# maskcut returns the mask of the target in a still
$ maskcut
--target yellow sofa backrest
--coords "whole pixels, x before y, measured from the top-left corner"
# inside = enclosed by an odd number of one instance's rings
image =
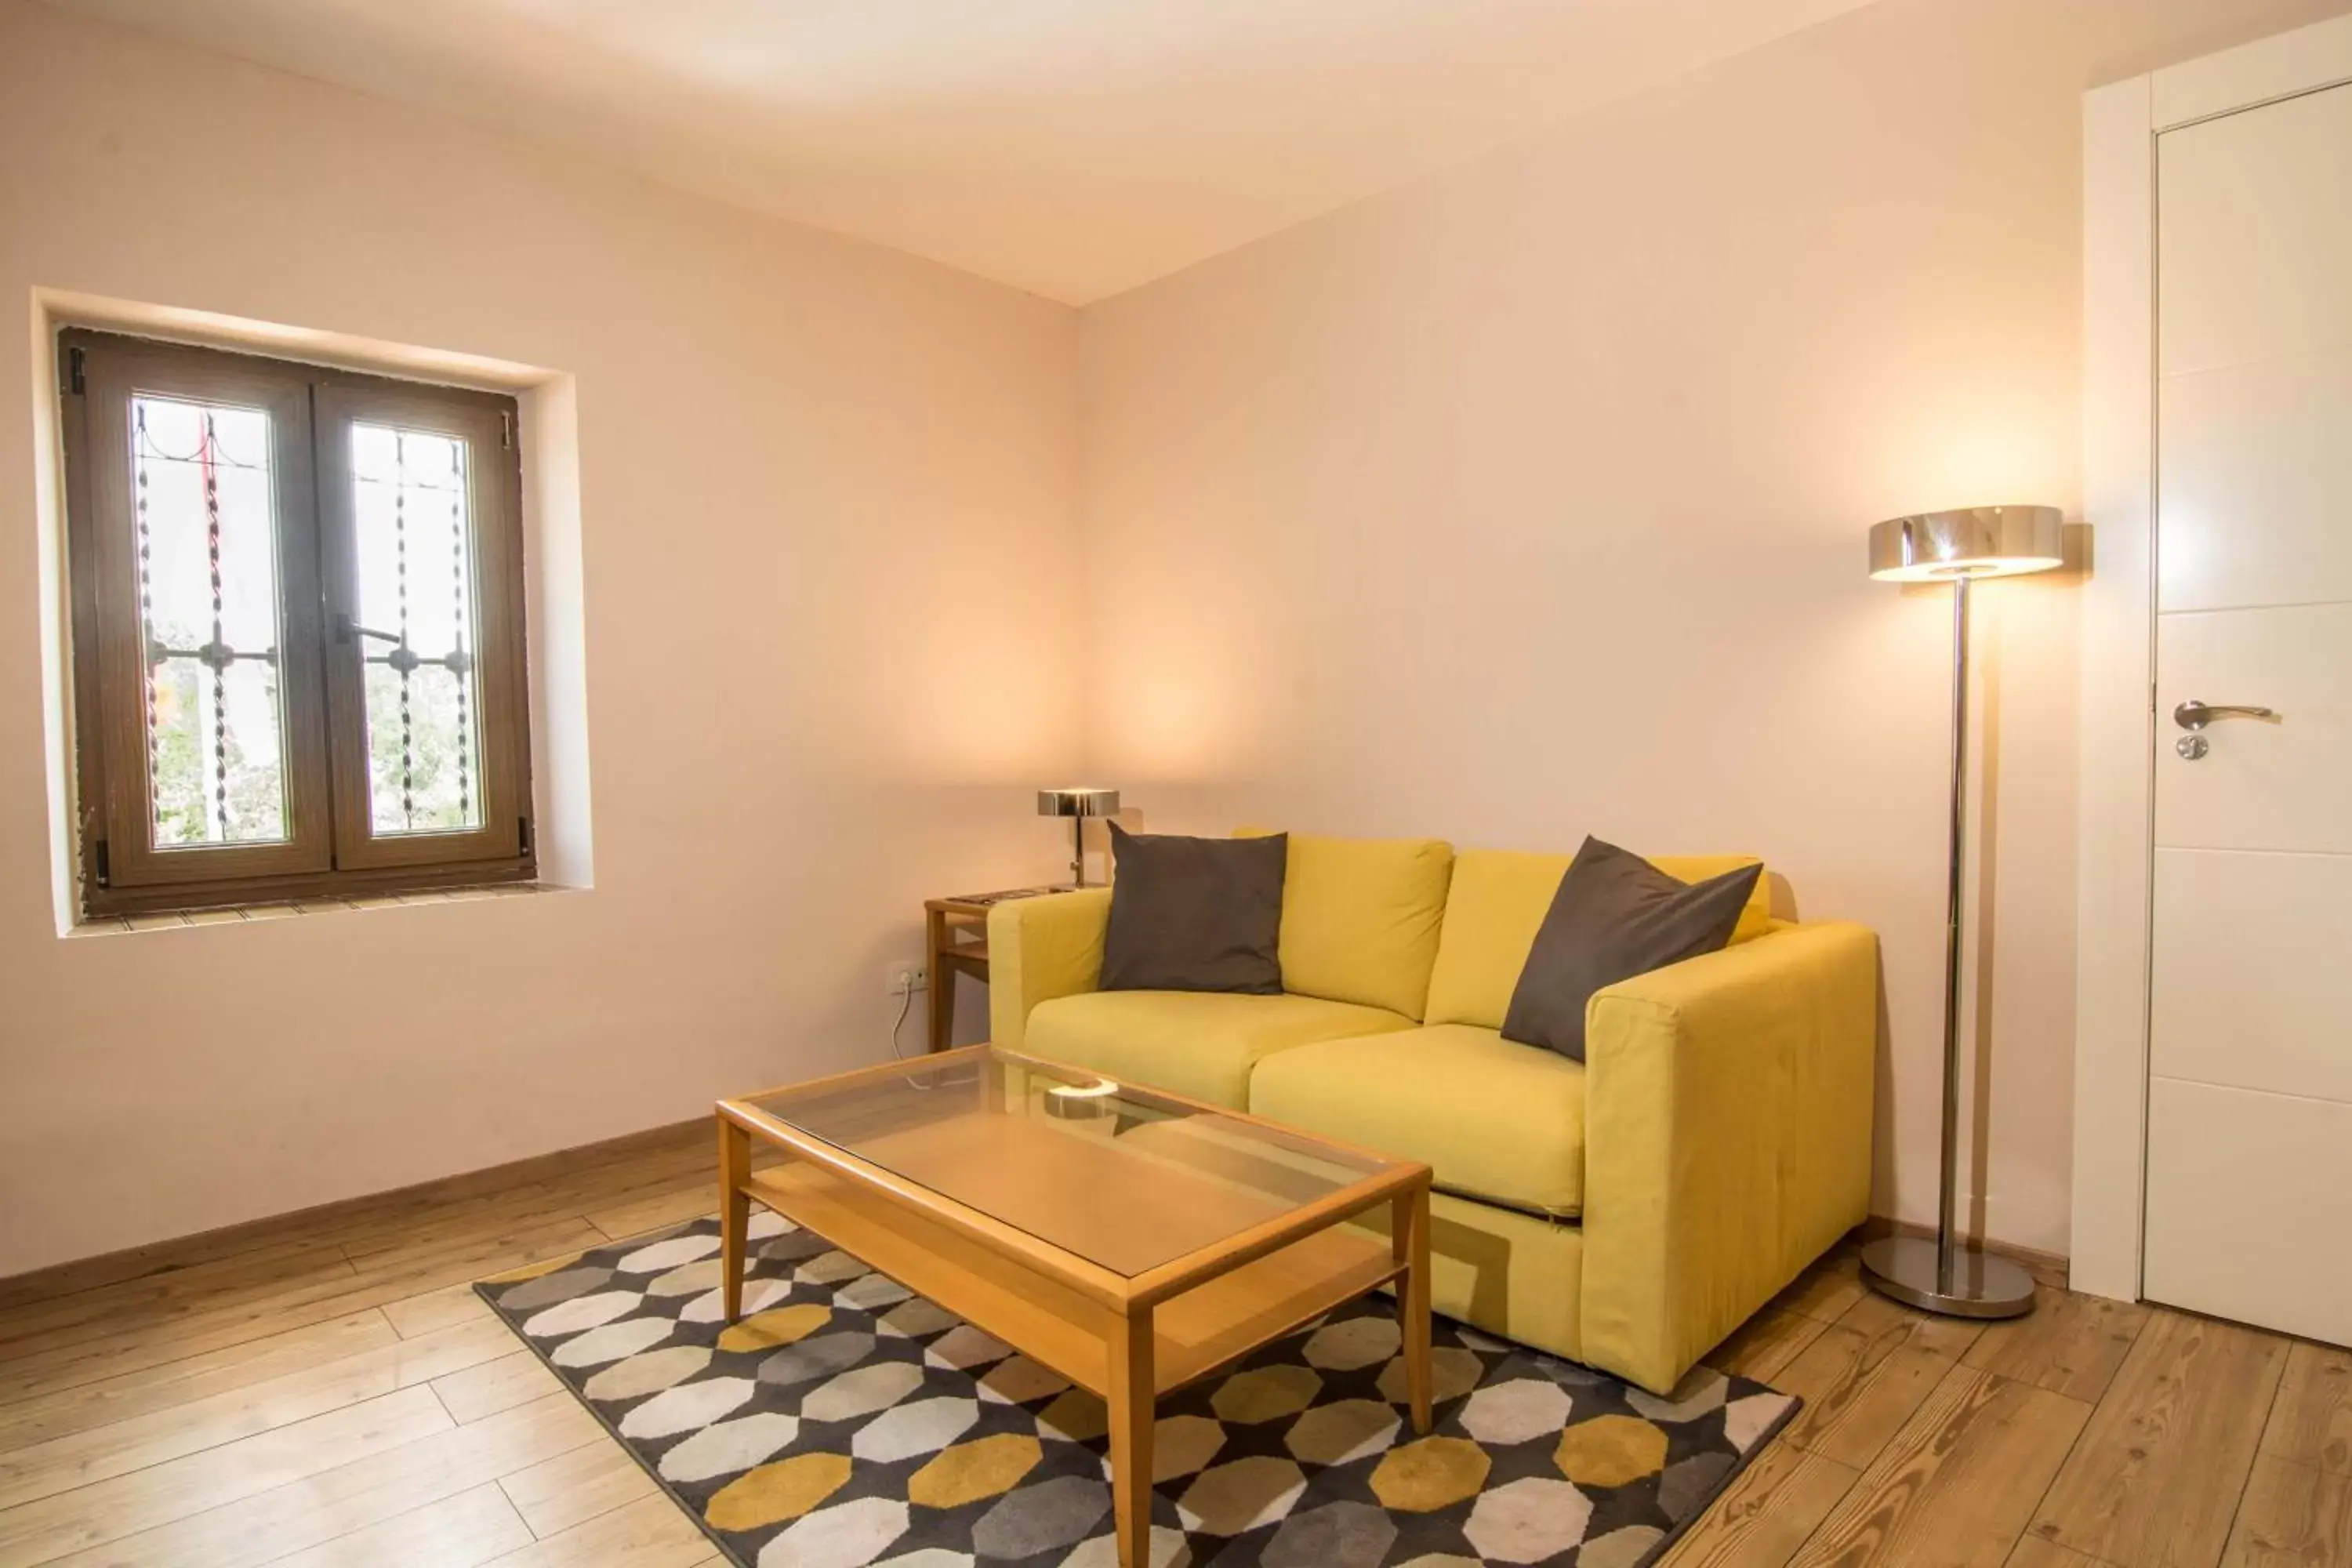
[[[1436,960],[1454,857],[1450,844],[1439,839],[1356,839],[1292,833],[1288,839],[1278,956],[1286,992],[1382,1008],[1420,1020]],[[1236,837],[1259,837],[1269,829],[1242,828]]]
[[[1470,849],[1455,856],[1435,957],[1426,989],[1425,1023],[1459,1023],[1499,1029],[1537,933],[1573,855]],[[1690,883],[1757,863],[1754,856],[1652,857],[1652,865]],[[1766,934],[1771,923],[1767,878],[1759,878],[1730,941],[1735,944]],[[1286,903],[1285,941],[1288,933],[1288,910]]]

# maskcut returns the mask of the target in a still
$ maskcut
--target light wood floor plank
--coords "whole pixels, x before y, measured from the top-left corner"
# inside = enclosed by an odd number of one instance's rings
[[[1935,1316],[1913,1310],[1871,1290],[1856,1300],[1838,1321],[1843,1327],[1873,1336],[1896,1330],[1907,1331],[1912,1344],[1958,1360],[1965,1356],[1985,1331],[1986,1324],[1979,1321]]]
[[[457,1495],[399,1515],[278,1561],[271,1568],[474,1568],[529,1544],[534,1538],[497,1482],[488,1482]]]
[[[716,1212],[716,1180],[678,1184],[677,1188],[620,1205],[591,1211],[585,1217],[604,1236],[616,1241]]]
[[[2032,1517],[2034,1503],[2064,1461],[2090,1412],[2088,1407],[2039,1389],[1956,1364],[1793,1560],[1807,1568],[1829,1564],[1899,1563],[1907,1568],[2000,1568]]]
[[[1840,1463],[1777,1440],[1765,1450],[1670,1551],[1658,1568],[1782,1568],[1858,1479],[1858,1472]]]
[[[2034,1311],[2026,1317],[1987,1325],[1963,1357],[1967,1364],[2091,1404],[2103,1397],[2150,1315],[2145,1306],[2066,1292],[2042,1292]]]
[[[509,1348],[509,1353],[433,1380],[433,1387],[454,1419],[462,1425],[492,1415],[561,1390],[563,1385],[533,1352]],[[478,1331],[493,1331],[511,1348],[516,1342],[511,1333],[494,1319],[474,1321],[463,1327]]]
[[[243,1439],[439,1378],[463,1375],[465,1371],[512,1353],[513,1337],[496,1322],[468,1323],[425,1339],[394,1342],[335,1362],[0,1456],[0,1510]]]
[[[615,1442],[593,1442],[506,1477],[499,1483],[535,1536],[549,1538],[608,1511],[660,1491],[641,1465]]]
[[[2127,1568],[2211,1568],[2218,1562],[2287,1358],[2288,1342],[2280,1336],[2165,1310],[2153,1312],[2063,1473],[2050,1489],[2032,1528],[2041,1538]]]
[[[1770,1303],[1773,1308],[1824,1321],[1835,1321],[1868,1291],[1861,1278],[1858,1255],[1843,1247],[1814,1265]]]
[[[168,1341],[202,1325],[221,1322],[237,1311],[273,1313],[283,1304],[312,1300],[331,1300],[360,1289],[362,1278],[337,1250],[323,1259],[276,1270],[232,1288],[131,1304],[118,1315],[79,1319],[27,1333],[0,1350],[0,1390],[9,1387],[19,1374],[104,1352],[105,1348],[157,1338]],[[372,1303],[355,1299],[346,1311]],[[88,1305],[79,1297],[72,1305]]]
[[[252,1436],[0,1511],[0,1568],[40,1563],[246,1499],[449,1428],[454,1425],[426,1385],[419,1385]]]
[[[695,1568],[713,1556],[709,1539],[667,1498],[656,1496],[607,1513],[494,1561],[497,1568]]]
[[[490,1271],[537,1258],[599,1244],[604,1238],[583,1220],[572,1219],[412,1260],[404,1268],[380,1272],[362,1271],[349,1280],[327,1282],[190,1317],[167,1325],[143,1324],[117,1336],[76,1342],[0,1362],[0,1402],[43,1394],[239,1343],[464,1283]]]
[[[2005,1568],[2116,1568],[2111,1564],[2103,1564],[2096,1560],[2044,1541],[2028,1531],[2019,1542],[2009,1556]]]
[[[116,1288],[139,1289],[226,1261],[268,1256],[271,1252],[317,1246],[324,1239],[298,1222],[275,1221],[94,1258],[0,1281],[0,1311],[13,1311],[31,1305]]]
[[[1913,1325],[1902,1324],[1869,1335],[1832,1323],[1771,1380],[1776,1387],[1804,1399],[1806,1405],[1782,1436],[1784,1441],[1859,1469],[1869,1465],[1956,1364],[1953,1357],[1927,1349],[1914,1341]]]
[[[460,1245],[490,1234],[581,1215],[591,1209],[616,1205],[688,1182],[711,1184],[708,1129],[698,1128],[691,1150],[683,1148],[611,1163],[510,1190],[484,1192],[460,1200],[423,1203],[408,1213],[371,1217],[323,1232],[360,1264],[403,1247]]]
[[[446,1429],[302,1479],[59,1561],[57,1568],[248,1568],[320,1545],[519,1471],[586,1443],[610,1440],[590,1414],[567,1392],[473,1424]]]
[[[75,1331],[111,1332],[135,1322],[172,1319],[196,1308],[278,1293],[304,1280],[352,1278],[356,1271],[340,1247],[327,1241],[294,1238],[249,1255],[232,1256],[123,1285],[100,1288],[0,1310],[0,1358],[19,1354],[19,1348],[68,1342]]]
[[[2263,1453],[2336,1475],[2352,1475],[2352,1351],[2299,1341],[2292,1347],[2273,1409],[2260,1446]]]
[[[1769,1383],[1829,1326],[1821,1320],[1778,1309],[1766,1308],[1703,1358],[1706,1363],[1717,1369]]]
[[[400,1336],[382,1312],[372,1310],[46,1395],[0,1405],[0,1454],[74,1434],[201,1400],[396,1342]]]
[[[2344,1568],[2352,1563],[2352,1479],[2264,1455],[2257,1458],[2223,1557],[2227,1568]]]
[[[462,1218],[431,1215],[399,1229],[383,1229],[342,1247],[345,1255],[362,1271],[401,1268],[440,1253],[470,1248],[499,1237],[584,1217],[591,1211],[689,1185],[709,1192],[715,1184],[708,1173],[682,1168],[647,1180],[632,1179],[550,1186],[529,1195],[527,1201],[473,1200],[474,1209]]]
[[[708,1117],[621,1137],[598,1145],[553,1152],[425,1184],[60,1265],[0,1281],[0,1309],[177,1271],[208,1261],[261,1250],[282,1242],[331,1239],[376,1224],[398,1228],[443,1213],[478,1194],[505,1195],[545,1181],[596,1181],[603,1173],[672,1168],[673,1163],[687,1157],[709,1158],[709,1123]]]
[[[469,1282],[446,1287],[384,1304],[381,1310],[401,1337],[415,1337],[437,1331],[457,1323],[479,1320],[495,1321],[495,1314]],[[512,1261],[518,1266],[525,1259],[516,1258]]]

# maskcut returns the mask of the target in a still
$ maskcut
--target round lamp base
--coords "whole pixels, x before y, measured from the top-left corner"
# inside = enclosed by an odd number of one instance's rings
[[[1864,1279],[1880,1293],[1906,1305],[1933,1313],[1971,1319],[2002,1319],[2024,1315],[2032,1310],[2036,1287],[2030,1274],[2015,1264],[1966,1245],[1955,1247],[1949,1286],[1939,1280],[1937,1243],[1931,1237],[1888,1237],[1865,1244],[1860,1256]]]

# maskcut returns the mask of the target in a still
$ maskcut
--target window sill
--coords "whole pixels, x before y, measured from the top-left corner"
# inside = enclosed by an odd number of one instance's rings
[[[68,934],[70,939],[275,920],[287,917],[368,911],[398,907],[483,901],[574,890],[556,884],[539,882],[514,882],[479,887],[422,890],[340,898],[323,897],[180,912],[163,912],[98,917],[79,921]]]

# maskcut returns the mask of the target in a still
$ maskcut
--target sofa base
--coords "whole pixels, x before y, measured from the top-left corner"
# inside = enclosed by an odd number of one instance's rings
[[[1432,1302],[1434,1312],[1497,1336],[1575,1361],[1583,1361],[1579,1319],[1583,1257],[1583,1232],[1572,1222],[1545,1218],[1437,1192],[1432,1195]],[[1388,1212],[1384,1206],[1368,1218],[1363,1227],[1383,1237],[1388,1234]]]

